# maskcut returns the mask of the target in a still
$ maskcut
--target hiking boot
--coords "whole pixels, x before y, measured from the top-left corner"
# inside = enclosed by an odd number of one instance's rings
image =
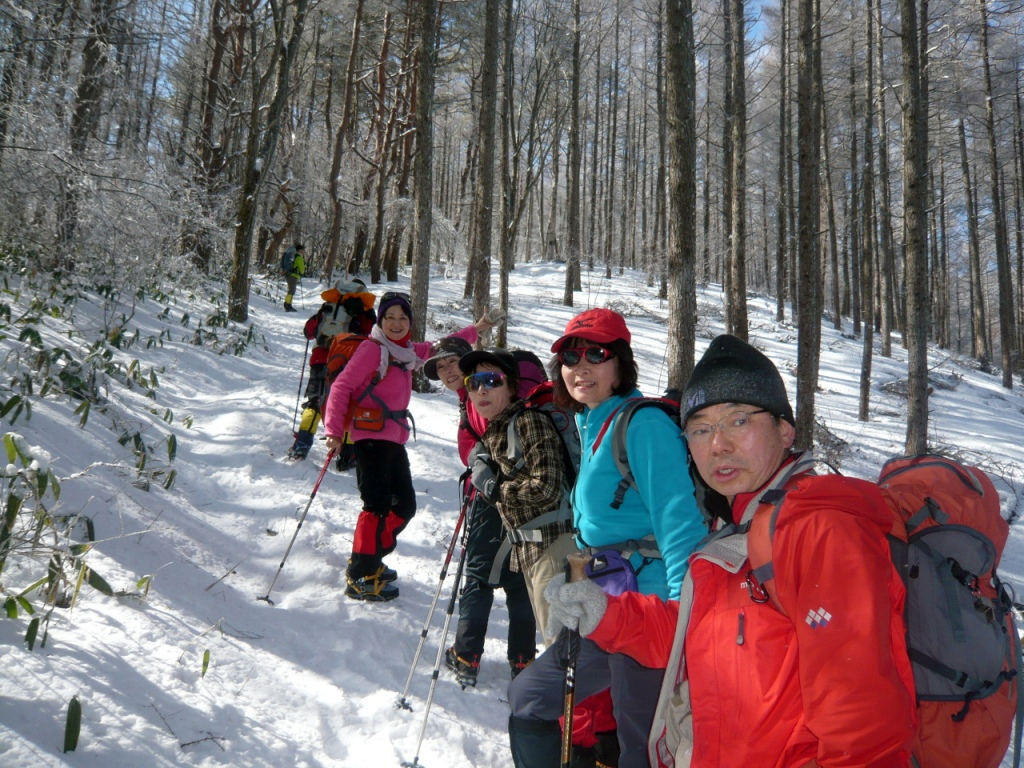
[[[479,657],[469,660],[465,659],[457,654],[454,645],[446,651],[445,659],[447,667],[454,672],[458,683],[464,688],[468,687],[475,687],[479,670]]]
[[[396,571],[382,563],[378,571],[374,577],[380,581],[387,583],[397,581],[398,575]]]
[[[310,449],[310,446],[296,442],[289,450],[287,454],[287,458],[293,460],[304,460],[307,456]]]
[[[511,679],[514,679],[535,659],[531,658],[527,659],[526,657],[520,655],[514,659],[509,659],[509,663],[511,671]]]
[[[287,312],[297,312],[297,310],[293,307],[291,303],[285,303],[284,306],[284,311]]]
[[[351,599],[370,602],[383,602],[393,600],[399,596],[398,588],[374,576],[355,579],[349,577],[345,595]]]
[[[313,433],[307,430],[301,430],[296,434],[294,443],[288,453],[288,458],[295,460],[302,460],[306,458],[313,443],[314,438]]]

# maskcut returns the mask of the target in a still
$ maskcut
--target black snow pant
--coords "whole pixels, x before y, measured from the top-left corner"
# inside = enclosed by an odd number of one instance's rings
[[[467,517],[468,529],[464,580],[459,603],[459,619],[455,642],[456,654],[467,660],[482,656],[487,628],[496,586],[504,589],[509,619],[507,654],[510,662],[533,660],[536,654],[536,626],[528,591],[523,573],[510,571],[510,552],[505,555],[496,583],[491,583],[491,574],[503,537],[503,526],[497,509],[477,495],[471,503],[470,513]]]

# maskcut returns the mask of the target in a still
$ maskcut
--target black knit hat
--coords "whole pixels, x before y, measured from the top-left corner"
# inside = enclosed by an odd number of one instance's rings
[[[775,364],[756,348],[732,335],[720,335],[712,341],[704,355],[696,365],[685,390],[682,406],[684,423],[694,413],[705,408],[724,403],[755,405],[795,425],[795,420],[783,380]]]
[[[437,362],[452,357],[460,358],[473,350],[469,342],[461,338],[452,336],[442,338],[435,343],[432,352],[432,356],[424,363],[424,371],[427,378],[433,381],[438,381]]]

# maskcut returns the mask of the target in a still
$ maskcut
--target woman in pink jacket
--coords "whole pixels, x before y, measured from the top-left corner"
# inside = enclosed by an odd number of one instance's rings
[[[346,595],[357,600],[384,601],[396,598],[400,592],[393,582],[398,574],[383,565],[382,558],[395,550],[397,537],[416,512],[415,496],[405,444],[412,430],[412,420],[408,410],[412,388],[412,375],[431,354],[432,342],[411,342],[412,310],[407,294],[388,292],[382,297],[378,307],[378,319],[367,341],[360,344],[350,360],[331,385],[324,420],[328,450],[340,449],[346,429],[354,442],[358,486],[363,506],[355,530],[352,554],[348,565]],[[453,334],[474,344],[479,332],[492,327],[486,316],[473,325]]]

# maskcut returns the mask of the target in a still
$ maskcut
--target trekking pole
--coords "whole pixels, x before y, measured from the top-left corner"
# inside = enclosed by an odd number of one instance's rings
[[[470,506],[470,514],[466,515],[465,526],[463,530],[461,551],[454,579],[452,591],[441,634],[437,655],[433,669],[422,722],[417,742],[415,756],[412,762],[404,761],[400,763],[401,768],[423,768],[419,763],[419,753],[425,733],[428,718],[445,650],[446,640],[459,591],[460,584],[466,559],[468,534],[472,519],[472,513],[476,498]]]
[[[450,541],[442,567],[438,584],[432,599],[414,656],[405,687],[395,706],[399,709],[412,710],[407,698],[413,676],[421,654],[429,628],[447,572],[465,515],[465,502],[463,502],[457,522]],[[460,480],[460,484],[464,483],[465,475]]]
[[[293,415],[293,423],[292,427],[293,433],[293,439],[297,438],[296,423],[297,415],[301,396],[304,377],[304,373],[308,356],[309,348],[311,339],[307,339],[307,343],[303,357],[303,361],[302,370],[300,374],[300,379],[295,407]]]
[[[283,556],[278,569],[267,591],[266,595],[257,597],[257,601],[265,601],[274,606],[274,603],[269,596],[272,591],[289,555],[304,521],[333,457],[334,450],[328,452],[323,466],[317,478],[309,499],[299,520],[296,529],[290,542]]]
[[[563,714],[564,720],[561,748],[561,768],[570,768],[572,760],[572,736],[575,701],[575,686],[576,669],[581,643],[581,636],[577,629],[567,631],[567,662],[565,684],[565,694]],[[578,581],[586,578],[585,567],[590,558],[583,554],[568,555],[568,561],[566,565],[566,581]]]

